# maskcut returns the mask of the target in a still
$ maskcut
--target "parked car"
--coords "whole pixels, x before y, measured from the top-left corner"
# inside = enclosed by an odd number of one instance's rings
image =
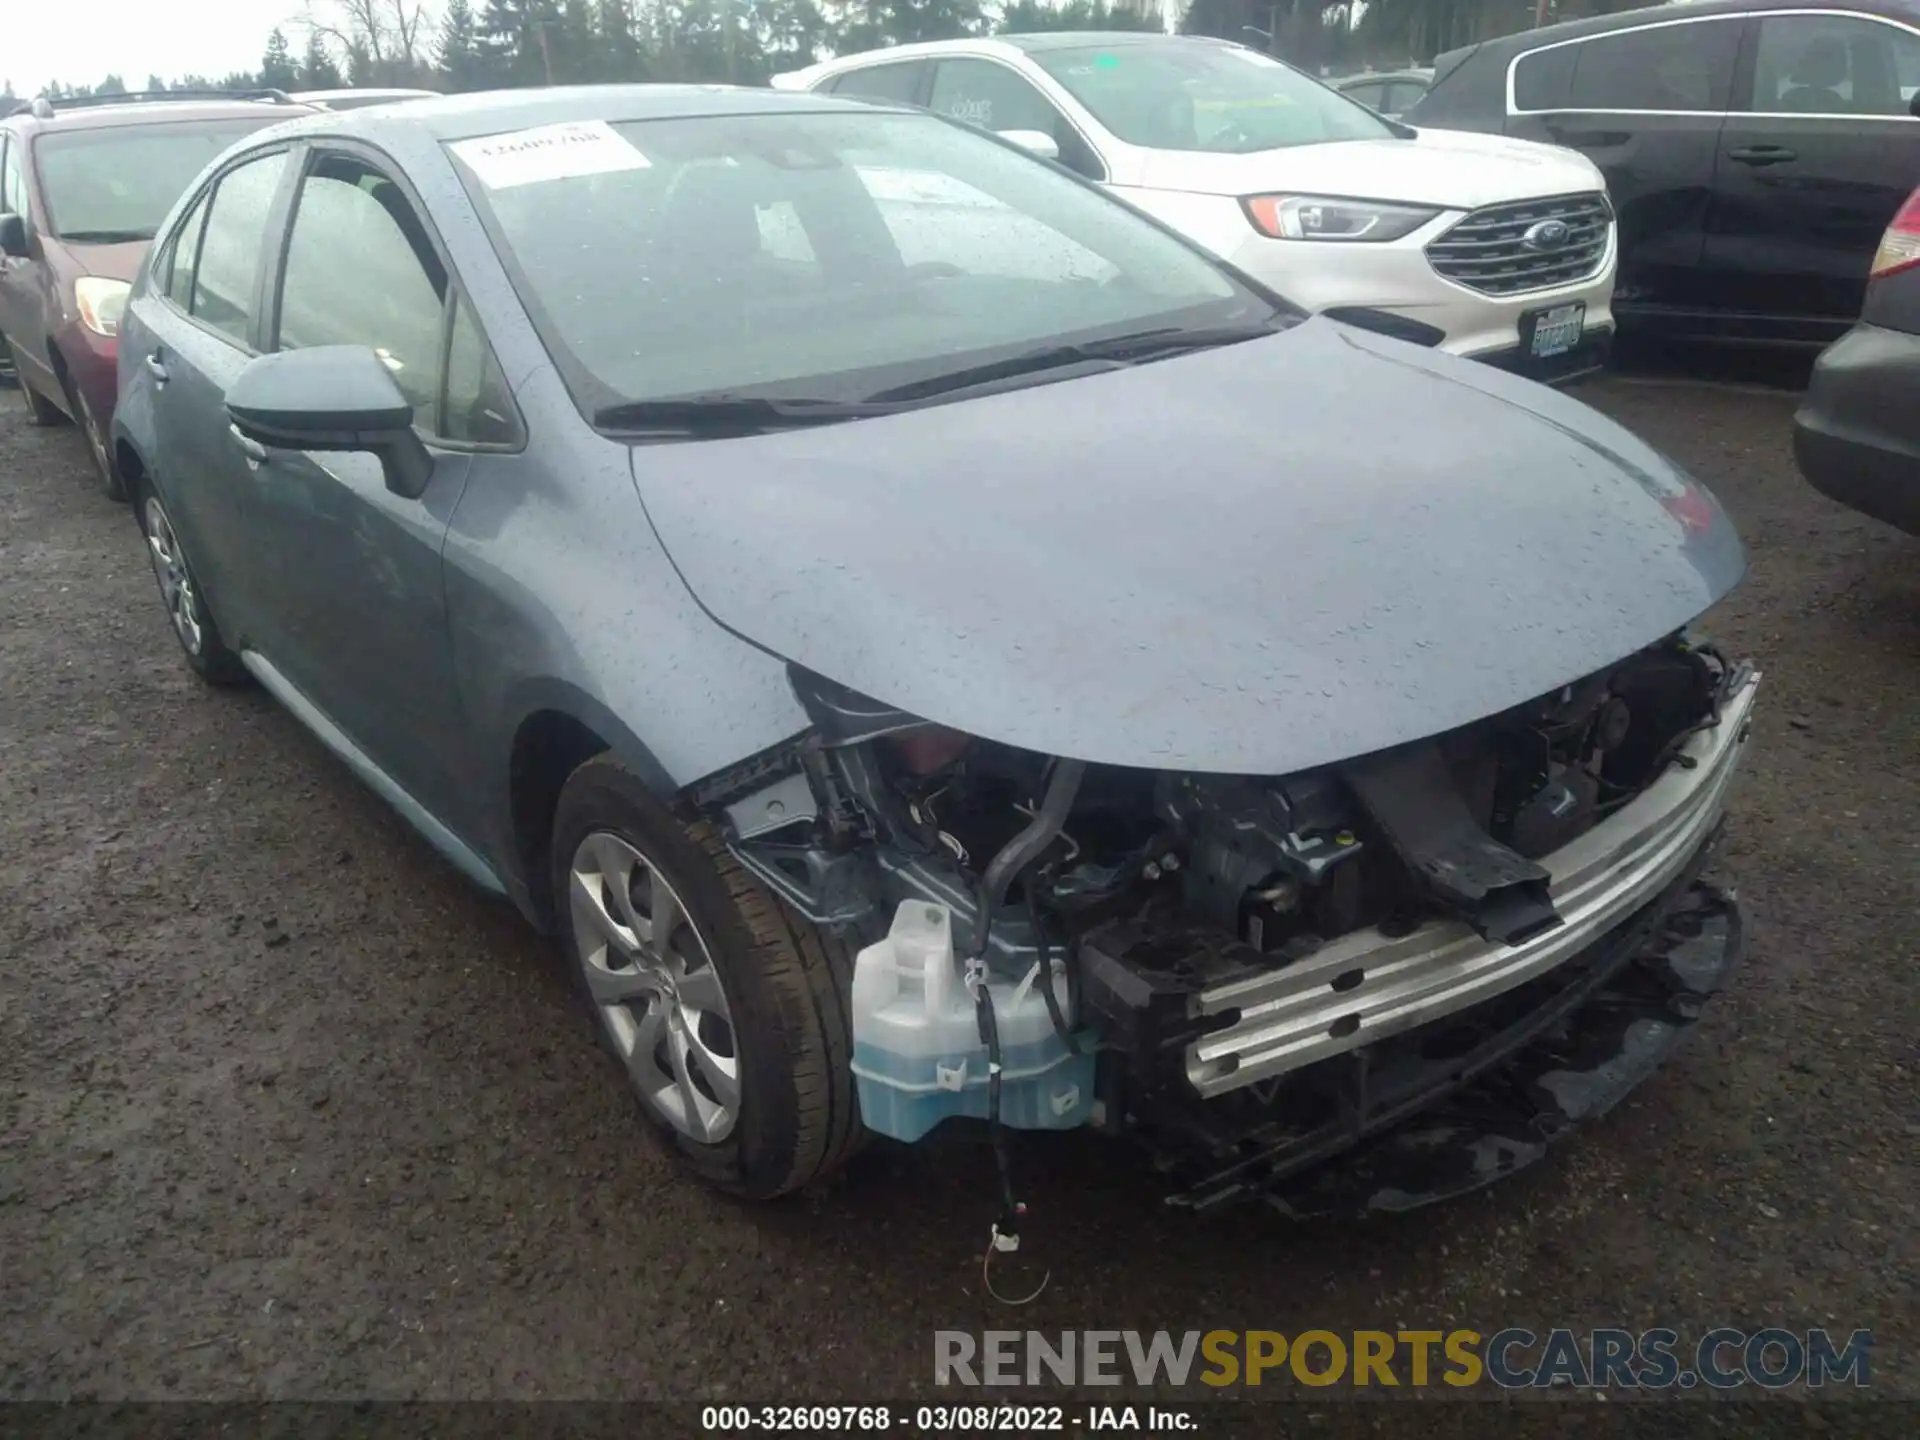
[[[422,89],[400,88],[374,88],[368,87],[313,90],[293,92],[289,97],[298,103],[336,111],[424,98],[435,98],[436,92]]]
[[[1842,504],[1920,536],[1920,396],[1920,193],[1917,189],[1895,217],[1874,257],[1861,322],[1820,356],[1794,423],[1794,449],[1801,472],[1816,488]]]
[[[915,104],[1001,132],[1129,201],[1305,307],[1545,379],[1566,379],[1603,365],[1612,331],[1613,219],[1600,173],[1578,154],[1526,143],[1420,132],[1391,122],[1262,52],[1209,38],[1075,32],[945,41],[848,56],[773,78],[775,87]]]
[[[1415,67],[1396,71],[1368,72],[1345,77],[1333,82],[1333,86],[1343,94],[1392,119],[1399,120],[1423,96],[1433,80],[1432,68]]]
[[[157,224],[198,173],[229,144],[292,113],[283,98],[264,91],[259,99],[178,91],[55,100],[37,99],[0,123],[0,337],[33,424],[50,425],[71,417],[85,433],[99,481],[110,497],[124,498],[108,440],[115,403],[116,344],[126,296]]]
[[[1442,55],[1430,93],[1405,117],[1411,123],[1547,141],[1580,150],[1603,168],[1619,219],[1621,258],[1615,308],[1625,326],[1680,337],[1826,345],[1859,319],[1870,263],[1881,235],[1920,175],[1920,123],[1912,113],[1920,80],[1920,5],[1904,0],[1691,0],[1514,34]]]
[[[1374,1146],[1357,1204],[1401,1205],[1489,1180],[1628,1088],[1688,1025],[1742,946],[1735,903],[1701,879],[1754,702],[1756,675],[1685,631],[1743,572],[1742,545],[1709,494],[1625,430],[1557,391],[1299,310],[1093,187],[976,128],[915,108],[724,87],[611,86],[523,92],[312,117],[268,130],[221,159],[171,215],[126,312],[116,442],[165,605],[189,666],[213,683],[256,678],[462,870],[553,933],[643,1112],[697,1176],[767,1198],[832,1170],[870,1129],[909,1140],[952,1113],[1038,1129],[1097,1124],[1160,1153],[1189,1204],[1249,1193],[1305,1209],[1299,1176],[1343,1146]]]

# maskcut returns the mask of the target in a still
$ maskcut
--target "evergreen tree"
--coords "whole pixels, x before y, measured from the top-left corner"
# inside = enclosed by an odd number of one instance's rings
[[[1015,34],[1055,31],[1128,31],[1159,32],[1163,27],[1158,13],[1148,14],[1108,0],[1069,0],[1056,6],[1047,0],[1014,0],[1006,6],[994,28],[996,33]]]
[[[753,77],[760,80],[772,74],[808,66],[833,47],[833,28],[816,0],[756,0],[749,13],[764,74]]]
[[[956,38],[979,33],[986,27],[982,0],[885,0],[880,9],[888,38],[893,44]]]
[[[93,93],[97,95],[123,95],[127,93],[127,88],[122,78],[117,74],[108,74]]]
[[[286,90],[297,88],[299,79],[284,32],[277,27],[271,31],[262,62],[260,77],[262,85],[268,88]]]
[[[342,87],[343,81],[338,67],[318,34],[310,32],[300,69],[298,83],[303,89],[335,89]]]
[[[632,0],[596,0],[593,13],[593,25],[603,78],[612,81],[634,81],[648,79],[649,66],[637,35]]]
[[[483,70],[476,47],[476,22],[468,0],[450,0],[444,16],[435,54],[435,65],[447,89],[455,92],[479,88],[484,85]]]
[[[552,6],[545,0],[487,0],[478,18],[476,50],[487,84],[502,86],[538,85],[545,82],[546,66],[542,50],[542,27],[553,21]]]
[[[591,82],[606,78],[604,61],[599,53],[593,11],[589,0],[562,0],[549,28],[548,39],[553,61],[553,79],[557,84]]]

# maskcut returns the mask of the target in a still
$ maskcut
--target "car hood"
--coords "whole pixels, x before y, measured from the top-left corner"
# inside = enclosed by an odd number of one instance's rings
[[[1140,181],[1147,188],[1236,196],[1278,191],[1409,202],[1459,209],[1560,194],[1605,190],[1604,177],[1588,158],[1570,149],[1500,136],[1421,129],[1413,137],[1335,142],[1240,154],[1153,151]]]
[[[139,241],[108,244],[87,244],[49,238],[43,242],[45,251],[58,271],[69,280],[83,276],[96,276],[133,283],[151,242]]]
[[[1558,392],[1467,362],[1316,318],[1275,336],[1171,360],[873,419],[746,438],[636,447],[632,470],[645,511],[687,585],[714,619],[760,647],[874,698],[965,732],[1038,751],[1111,764],[1238,773],[1287,773],[1436,734],[1552,691],[1679,629],[1735,584],[1746,566],[1741,544],[1714,500],[1626,430]]]

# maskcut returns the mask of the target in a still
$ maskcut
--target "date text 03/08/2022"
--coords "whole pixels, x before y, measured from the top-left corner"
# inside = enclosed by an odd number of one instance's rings
[[[701,1413],[701,1431],[706,1434],[751,1433],[900,1432],[910,1434],[991,1434],[1027,1435],[1080,1432],[1136,1431],[1169,1434],[1193,1434],[1200,1428],[1191,1411],[1153,1405],[1107,1404],[1067,1406],[1053,1404],[1015,1405],[972,1404],[901,1406],[873,1405],[706,1406]]]

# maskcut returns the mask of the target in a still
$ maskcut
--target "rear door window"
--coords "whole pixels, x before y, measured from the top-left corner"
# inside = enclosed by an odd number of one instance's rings
[[[1596,37],[1566,48],[1576,54],[1566,108],[1591,111],[1720,112],[1727,110],[1743,18],[1734,18],[1663,25]]]
[[[1425,85],[1417,81],[1399,81],[1388,85],[1381,109],[1388,114],[1402,114],[1411,109],[1425,93]]]
[[[206,192],[196,201],[162,244],[153,266],[152,285],[183,310],[190,309],[192,287],[210,192]]]
[[[190,279],[189,311],[197,320],[243,344],[249,343],[256,311],[267,220],[288,158],[284,151],[251,160],[227,172],[216,184]]]
[[[834,95],[897,103],[917,103],[926,68],[924,60],[867,66],[845,74],[829,82],[825,89]]]
[[[1560,45],[1522,55],[1515,63],[1513,71],[1513,110],[1517,113],[1553,111],[1568,108],[1578,45]]]

